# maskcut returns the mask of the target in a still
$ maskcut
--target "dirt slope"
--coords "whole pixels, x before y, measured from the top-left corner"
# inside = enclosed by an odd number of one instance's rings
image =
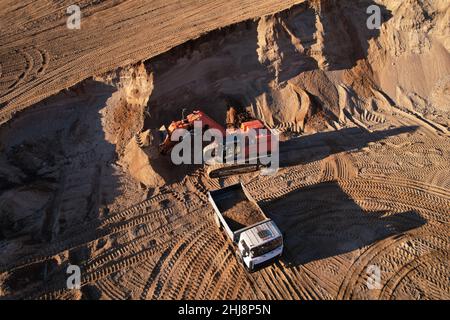
[[[15,1],[1,0],[0,5],[0,28],[2,32],[0,36],[0,123],[5,122],[11,115],[27,106],[94,75],[152,57],[190,39],[195,38],[208,31],[241,21],[280,11],[303,0],[269,1],[244,1],[240,0],[224,1],[211,0],[203,1],[190,0],[186,1],[97,1],[88,0],[77,2],[82,12],[81,30],[71,30],[66,27],[67,16],[66,8],[74,3],[70,1]]]

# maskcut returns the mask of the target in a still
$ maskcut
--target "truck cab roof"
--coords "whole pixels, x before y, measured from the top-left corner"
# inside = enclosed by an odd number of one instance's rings
[[[281,236],[281,232],[280,231],[273,221],[269,221],[265,222],[245,231],[241,235],[241,240],[244,240],[247,245],[250,249],[254,248]]]

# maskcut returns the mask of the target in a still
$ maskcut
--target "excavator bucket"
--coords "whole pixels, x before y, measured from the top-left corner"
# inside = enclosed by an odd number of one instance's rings
[[[169,134],[169,133],[165,125],[164,125],[160,127],[159,132],[159,150],[161,154],[167,154],[167,153],[171,146],[170,145],[170,141],[168,140]]]
[[[158,140],[162,143],[165,140],[168,135],[168,131],[165,125],[162,125],[159,129],[159,136],[160,140]]]

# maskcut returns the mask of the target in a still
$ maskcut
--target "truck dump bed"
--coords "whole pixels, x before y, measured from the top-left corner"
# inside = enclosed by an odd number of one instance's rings
[[[242,184],[239,183],[222,189],[210,192],[210,197],[213,203],[219,212],[218,213],[222,216],[229,228],[233,232],[240,230],[267,220],[267,218],[257,204],[245,190]]]

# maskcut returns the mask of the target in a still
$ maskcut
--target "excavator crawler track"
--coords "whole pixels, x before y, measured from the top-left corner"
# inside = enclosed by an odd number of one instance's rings
[[[260,164],[235,164],[231,165],[227,164],[216,164],[208,166],[206,172],[208,177],[212,179],[215,178],[221,178],[239,174],[243,174],[257,171],[263,166]]]

